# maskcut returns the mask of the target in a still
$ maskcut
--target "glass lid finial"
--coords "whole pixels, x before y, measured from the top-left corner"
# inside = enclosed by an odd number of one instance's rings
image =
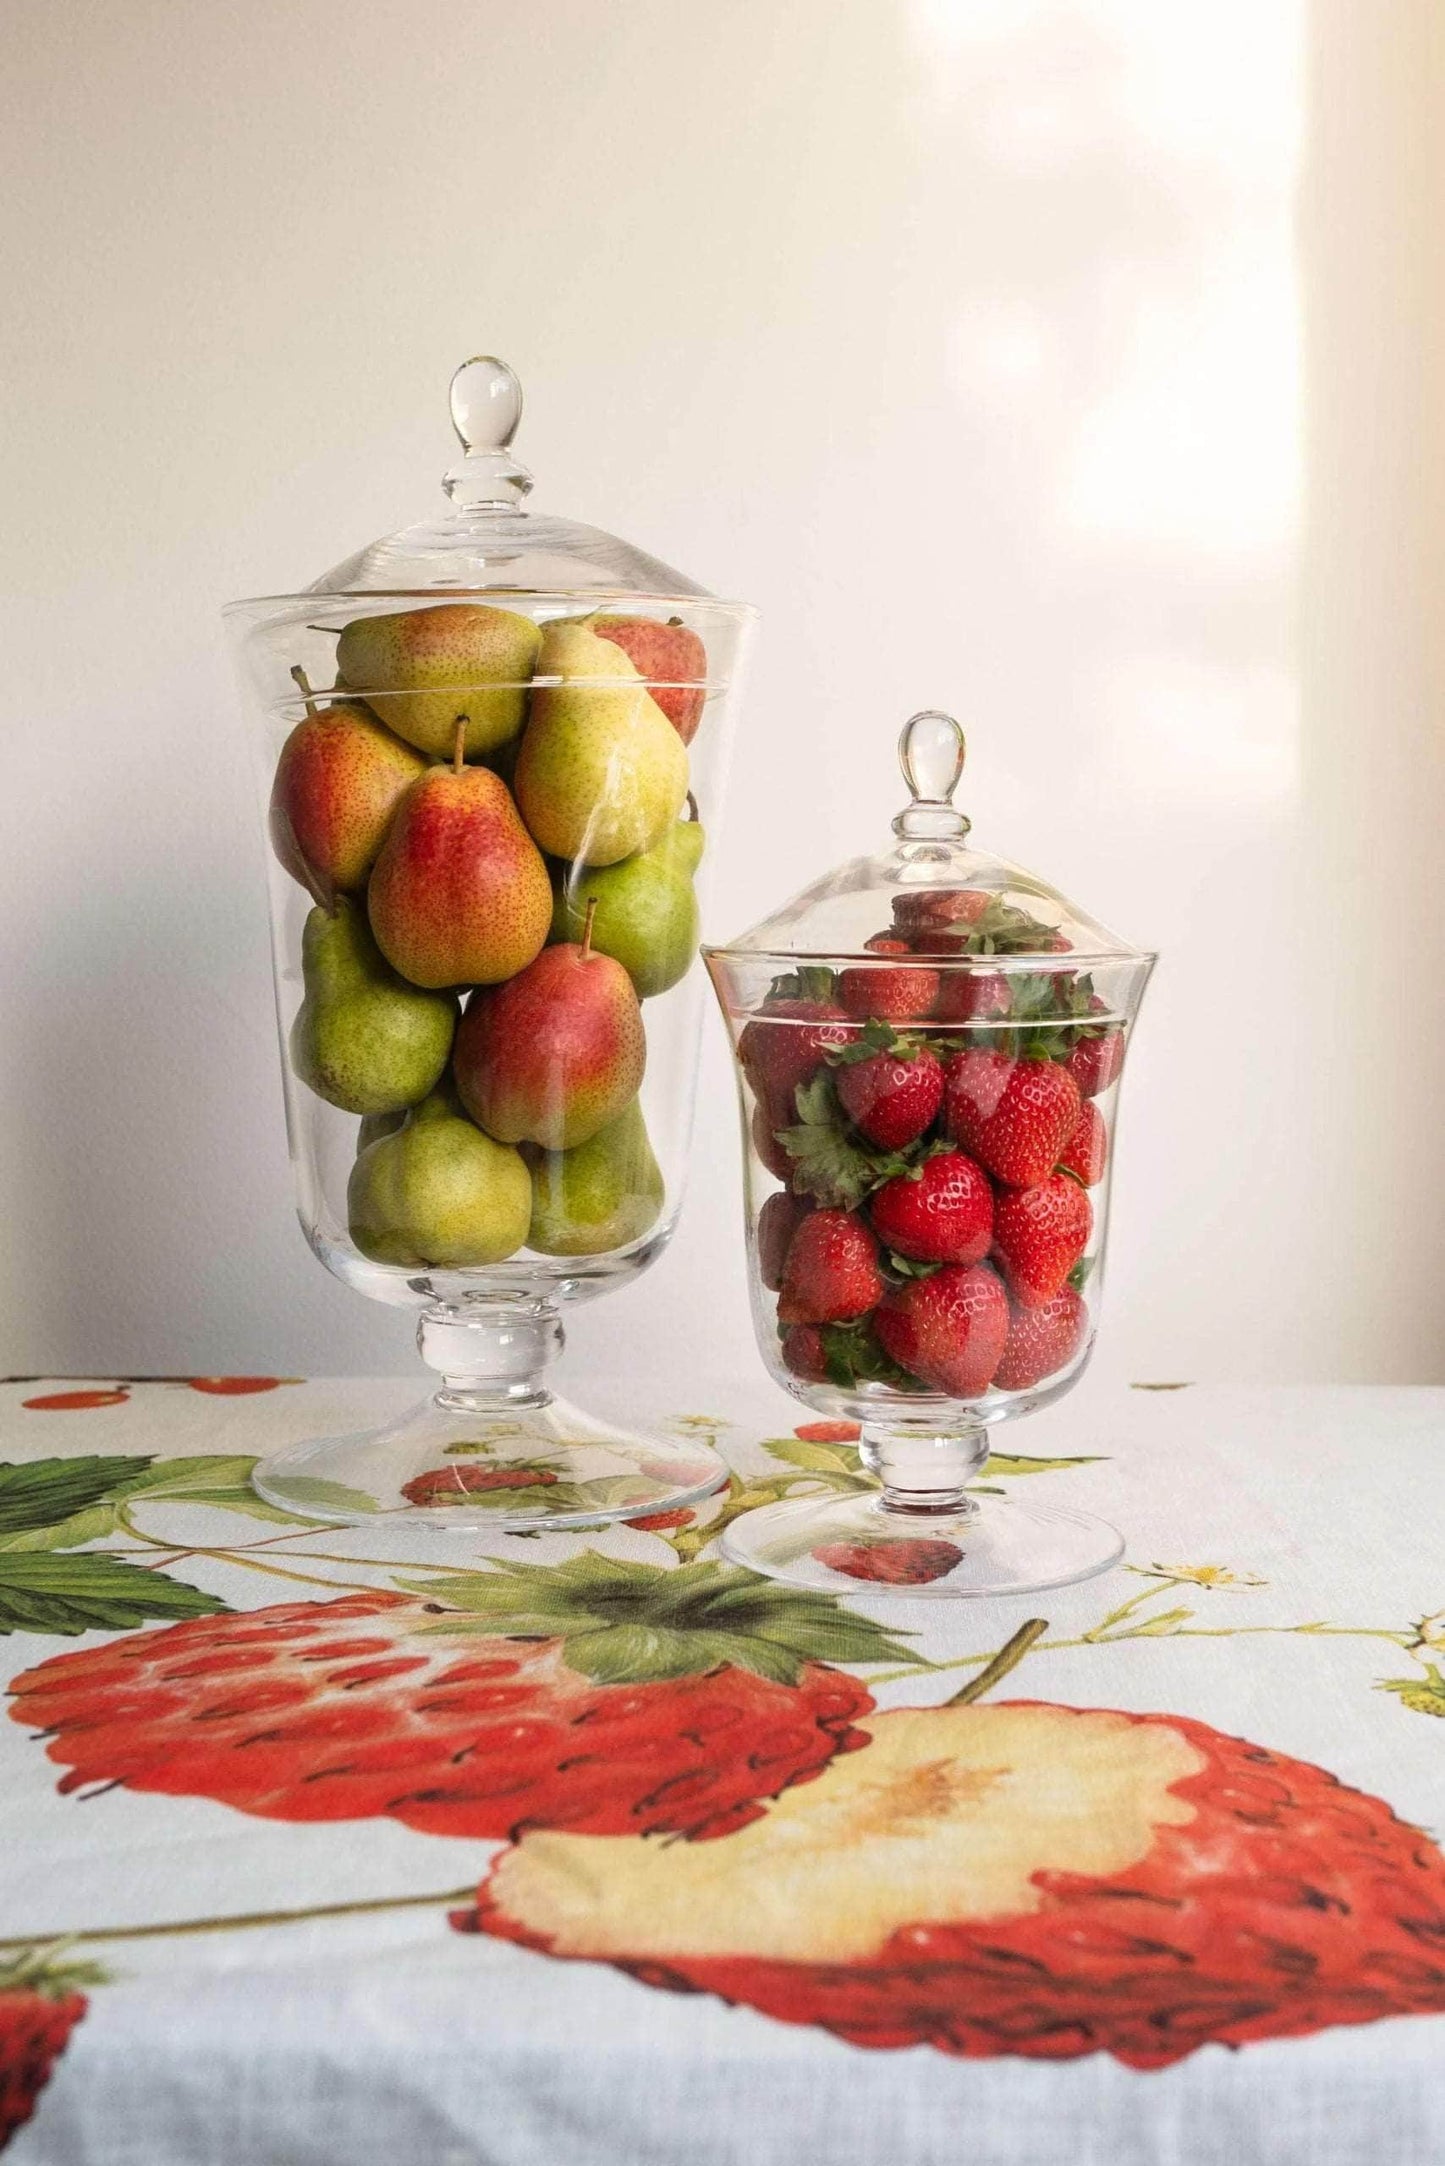
[[[917,712],[903,726],[898,745],[899,763],[913,802],[892,821],[893,829],[900,837],[935,840],[960,839],[967,835],[971,822],[951,803],[965,765],[966,747],[963,730],[954,718],[936,709]]]
[[[496,356],[482,355],[465,360],[454,372],[448,393],[452,424],[466,456],[443,477],[446,491],[458,509],[518,507],[532,486],[532,475],[511,456],[510,447],[521,419],[523,403],[521,384],[513,368]]]

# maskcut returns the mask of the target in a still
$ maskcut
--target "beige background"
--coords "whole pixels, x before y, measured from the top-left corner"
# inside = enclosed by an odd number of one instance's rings
[[[259,844],[216,609],[227,596],[297,586],[368,538],[424,513],[450,452],[442,400],[453,361],[481,347],[510,356],[529,394],[521,449],[547,505],[614,527],[764,611],[712,933],[734,931],[826,863],[880,841],[896,723],[915,704],[952,705],[973,733],[969,804],[981,842],[1040,866],[1131,936],[1163,948],[1126,1105],[1105,1366],[1136,1378],[1441,1378],[1441,696],[1445,22],[1433,0],[1219,0],[1208,9],[1150,0],[549,0],[546,8],[385,0],[11,2],[3,22],[4,788],[0,800],[0,1369],[348,1371],[409,1366],[408,1324],[330,1283],[294,1228],[272,1035]],[[718,1028],[709,1031],[693,1198],[675,1249],[645,1282],[574,1323],[578,1353],[707,1339],[709,1367],[747,1359],[730,1090]]]

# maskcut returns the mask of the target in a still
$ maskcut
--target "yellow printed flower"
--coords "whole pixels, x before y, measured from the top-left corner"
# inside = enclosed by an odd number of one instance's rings
[[[1411,1644],[1416,1647],[1424,1647],[1445,1652],[1445,1609],[1419,1620],[1415,1626],[1415,1639]]]

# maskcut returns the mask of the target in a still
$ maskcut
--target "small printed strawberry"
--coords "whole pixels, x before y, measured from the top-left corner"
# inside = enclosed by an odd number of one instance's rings
[[[1066,1284],[1048,1301],[1037,1307],[1014,1307],[1004,1353],[994,1377],[995,1387],[1002,1390],[1026,1390],[1069,1365],[1083,1344],[1088,1324],[1088,1311],[1078,1292]]]
[[[856,1579],[890,1585],[921,1585],[946,1576],[962,1559],[963,1551],[949,1540],[907,1537],[894,1540],[842,1542],[820,1546],[812,1552],[814,1559],[828,1568]]]
[[[866,1314],[882,1296],[885,1286],[879,1269],[877,1243],[858,1213],[839,1209],[821,1209],[809,1213],[798,1226],[788,1247],[778,1308],[778,1319],[785,1324],[816,1324],[850,1320]]]
[[[926,1049],[883,1052],[837,1067],[834,1080],[838,1099],[850,1119],[867,1140],[883,1151],[900,1151],[923,1135],[935,1118],[943,1098],[943,1070],[937,1058]]]
[[[79,1389],[40,1395],[23,1401],[22,1406],[25,1410],[56,1411],[88,1410],[126,1403],[130,1395],[128,1389],[118,1387],[113,1389],[93,1388]]]
[[[888,1295],[875,1314],[874,1330],[879,1343],[896,1363],[938,1392],[960,1399],[976,1398],[988,1388],[1001,1357],[1008,1331],[1009,1307],[1001,1280],[987,1264],[946,1266],[929,1278],[917,1280]]]
[[[47,1659],[13,1681],[12,1717],[43,1732],[48,1756],[68,1769],[61,1792],[117,1785],[166,1795],[204,1797],[271,1820],[319,1823],[384,1816],[432,1835],[513,1841],[529,1828],[701,1838],[728,1834],[761,1814],[762,1802],[815,1775],[859,1738],[852,1724],[873,1705],[865,1684],[830,1664],[908,1660],[902,1643],[830,1601],[716,1562],[655,1566],[587,1551],[552,1567],[494,1561],[490,1569],[431,1575],[415,1594],[379,1591],[192,1620]]]
[[[1058,1162],[1058,1170],[1069,1173],[1087,1187],[1095,1185],[1102,1179],[1107,1162],[1108,1146],[1107,1128],[1103,1117],[1093,1099],[1085,1098],[1078,1124]]]
[[[893,965],[885,967],[857,967],[840,972],[837,989],[839,1001],[851,1017],[898,1022],[914,1021],[929,1016],[938,988],[938,973],[930,968]],[[904,957],[911,953],[908,941],[888,935],[876,935],[864,943],[867,950],[882,957]]]
[[[683,1528],[694,1523],[696,1515],[692,1508],[679,1507],[628,1519],[623,1524],[638,1530],[661,1532]]]
[[[794,1436],[803,1441],[819,1443],[846,1443],[859,1441],[861,1437],[861,1425],[853,1420],[827,1419],[798,1425],[793,1432]],[[1445,1635],[1441,1642],[1445,1645]]]
[[[1068,1175],[1054,1174],[1035,1186],[1002,1192],[995,1205],[994,1253],[1001,1263],[1015,1301],[1023,1307],[1040,1308],[1060,1291],[1084,1252],[1092,1226],[1092,1208],[1086,1191]]]
[[[278,1389],[287,1379],[267,1376],[215,1376],[211,1377],[191,1377],[185,1380],[190,1388],[204,1394],[220,1396],[246,1396]]]
[[[425,1471],[402,1485],[401,1493],[411,1504],[422,1507],[433,1507],[464,1503],[469,1496],[484,1492],[529,1489],[557,1483],[556,1471],[538,1467],[491,1467],[475,1461],[460,1461],[452,1465]]]
[[[975,1048],[950,1057],[945,1066],[945,1126],[956,1141],[998,1179],[1014,1187],[1029,1188],[1043,1181],[1052,1171],[1068,1139],[1078,1125],[1081,1103],[1078,1085],[1064,1066],[1049,1060],[1028,1059],[1016,1061],[999,1052]]]
[[[956,1023],[993,1020],[1008,1016],[1011,996],[1008,978],[1002,972],[959,969],[943,971],[933,1012],[937,1022]]]
[[[969,1264],[981,1261],[988,1253],[993,1241],[994,1205],[992,1185],[975,1162],[959,1151],[944,1151],[926,1160],[916,1173],[892,1179],[875,1192],[868,1205],[873,1227],[884,1246],[905,1257],[926,1262]]]
[[[754,1017],[741,1032],[737,1055],[759,1101],[771,1109],[791,1113],[795,1089],[815,1074],[827,1050],[855,1040],[858,1029],[841,1007],[830,1001],[800,998],[783,998],[770,1002],[764,1014]]]
[[[32,1948],[17,1955],[0,1957],[0,2150],[32,2116],[38,2099],[74,2028],[87,2012],[88,2000],[77,1987],[105,1982],[105,1974],[93,1965],[61,1961],[51,1952]]]
[[[814,1325],[796,1325],[785,1331],[781,1341],[781,1357],[786,1368],[801,1381],[819,1383],[829,1381],[826,1348],[820,1331]]]
[[[785,1260],[794,1233],[810,1207],[807,1199],[783,1192],[770,1195],[762,1205],[757,1222],[756,1243],[759,1274],[763,1284],[770,1291],[779,1291],[782,1285]]]
[[[993,898],[985,890],[962,889],[958,890],[925,890],[896,896],[893,905],[894,924],[906,935],[977,922],[987,910]]]

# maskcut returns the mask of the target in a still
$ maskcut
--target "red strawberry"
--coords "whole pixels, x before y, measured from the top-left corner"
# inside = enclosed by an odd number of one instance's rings
[[[764,1286],[771,1291],[779,1291],[783,1282],[783,1271],[788,1249],[795,1231],[810,1208],[807,1200],[785,1192],[771,1194],[762,1205],[757,1221],[756,1242],[759,1274]]]
[[[938,989],[938,972],[927,968],[894,966],[858,967],[841,972],[838,981],[838,999],[849,1015],[862,1019],[873,1018],[906,1023],[929,1015]],[[876,935],[864,943],[867,950],[883,957],[906,957],[911,951],[907,941],[887,935]]]
[[[795,1089],[815,1074],[826,1049],[855,1041],[859,1030],[840,1007],[828,1001],[788,998],[770,1002],[765,1012],[749,1021],[739,1038],[738,1057],[758,1099],[773,1109],[783,1108],[792,1120]]]
[[[475,1839],[516,1839],[527,1827],[696,1837],[725,1834],[759,1815],[760,1801],[816,1774],[856,1736],[849,1725],[873,1704],[863,1684],[823,1662],[897,1660],[906,1651],[874,1626],[742,1570],[711,1563],[658,1567],[584,1553],[554,1567],[496,1563],[491,1570],[436,1576],[422,1597],[376,1592],[207,1617],[50,1658],[14,1681],[12,1716],[47,1733],[47,1755],[68,1768],[61,1792],[119,1783],[140,1791],[209,1798],[265,1818],[318,1823],[385,1815],[425,1832]]]
[[[1013,1060],[1001,1052],[975,1048],[952,1056],[945,1065],[945,1124],[950,1134],[996,1178],[1016,1187],[1031,1187],[1047,1178],[1079,1120],[1081,1101],[1077,1084],[1066,1068],[1050,1060]]]
[[[751,1132],[754,1151],[766,1170],[776,1178],[785,1182],[790,1181],[793,1171],[793,1161],[785,1147],[778,1139],[778,1131],[790,1125],[795,1117],[792,1111],[781,1115],[761,1099],[754,1107],[751,1123]]]
[[[86,1410],[126,1403],[130,1396],[127,1388],[104,1389],[89,1388],[41,1395],[25,1400],[21,1405],[27,1410],[59,1411]]]
[[[1082,1346],[1088,1326],[1088,1311],[1079,1294],[1067,1284],[1047,1302],[1037,1307],[1016,1307],[1012,1315],[1004,1353],[994,1377],[995,1387],[1002,1390],[1020,1390],[1029,1388],[1066,1367]]]
[[[811,1211],[797,1228],[788,1248],[778,1309],[779,1320],[786,1324],[844,1321],[863,1316],[881,1297],[885,1287],[879,1270],[877,1244],[863,1220],[854,1212],[833,1208]]]
[[[1091,1099],[1086,1099],[1082,1108],[1079,1122],[1058,1162],[1059,1171],[1069,1172],[1086,1186],[1096,1185],[1103,1176],[1107,1162],[1108,1144],[1107,1128],[1103,1116]]]
[[[528,1489],[557,1483],[558,1477],[554,1471],[543,1468],[511,1467],[490,1467],[476,1461],[458,1461],[447,1466],[425,1471],[402,1485],[401,1493],[413,1506],[432,1507],[464,1503],[468,1496],[482,1492]]]
[[[693,1523],[696,1515],[692,1508],[680,1507],[628,1519],[625,1523],[629,1527],[643,1531],[664,1531],[683,1528]]]
[[[958,969],[943,972],[933,1013],[938,1021],[950,1023],[991,1020],[1006,1016],[1010,1010],[1011,998],[1008,977],[1002,972]]]
[[[918,1139],[931,1125],[943,1098],[943,1069],[934,1055],[925,1049],[909,1054],[881,1052],[863,1060],[842,1064],[835,1070],[835,1089],[845,1112],[868,1141],[884,1151],[899,1151]]]
[[[826,1567],[856,1579],[892,1585],[922,1585],[947,1575],[961,1560],[964,1552],[948,1540],[911,1537],[892,1540],[841,1542],[821,1546],[812,1552],[814,1559]]]
[[[1040,1308],[1058,1293],[1082,1255],[1092,1227],[1092,1209],[1087,1193],[1067,1175],[1054,1174],[1036,1186],[1003,1192],[996,1200],[994,1254],[1000,1259],[1015,1301],[1025,1307]]]
[[[819,1383],[829,1381],[824,1342],[818,1329],[811,1325],[795,1325],[785,1332],[781,1341],[781,1357],[786,1368],[801,1381]]]
[[[89,1964],[55,1962],[38,1950],[0,1958],[0,2150],[29,2118],[73,2030],[88,2010],[88,1998],[75,1987],[104,1981],[104,1974]]]
[[[215,1376],[211,1377],[192,1377],[185,1380],[192,1389],[209,1395],[230,1396],[244,1396],[274,1390],[287,1380],[268,1376]]]
[[[987,1255],[993,1239],[994,1204],[992,1187],[982,1169],[962,1153],[949,1150],[926,1160],[916,1173],[891,1179],[876,1191],[868,1205],[874,1228],[884,1245],[911,1259],[957,1264],[974,1264]]]
[[[797,1425],[792,1433],[800,1440],[821,1443],[857,1442],[861,1437],[861,1425],[854,1421],[831,1419]]]
[[[931,931],[952,925],[975,923],[987,910],[992,898],[986,891],[963,889],[959,890],[924,890],[896,896],[893,905],[894,924],[909,936],[922,931]]]
[[[1007,1298],[997,1274],[984,1263],[967,1266],[946,1266],[935,1274],[889,1294],[874,1316],[875,1336],[892,1359],[935,1390],[959,1399],[975,1398],[988,1388],[998,1364],[1007,1337],[1009,1314]]]
[[[1114,1029],[1078,1041],[1068,1055],[1065,1064],[1083,1096],[1089,1098],[1098,1096],[1116,1080],[1122,1068],[1125,1050],[1125,1038],[1122,1030]]]

